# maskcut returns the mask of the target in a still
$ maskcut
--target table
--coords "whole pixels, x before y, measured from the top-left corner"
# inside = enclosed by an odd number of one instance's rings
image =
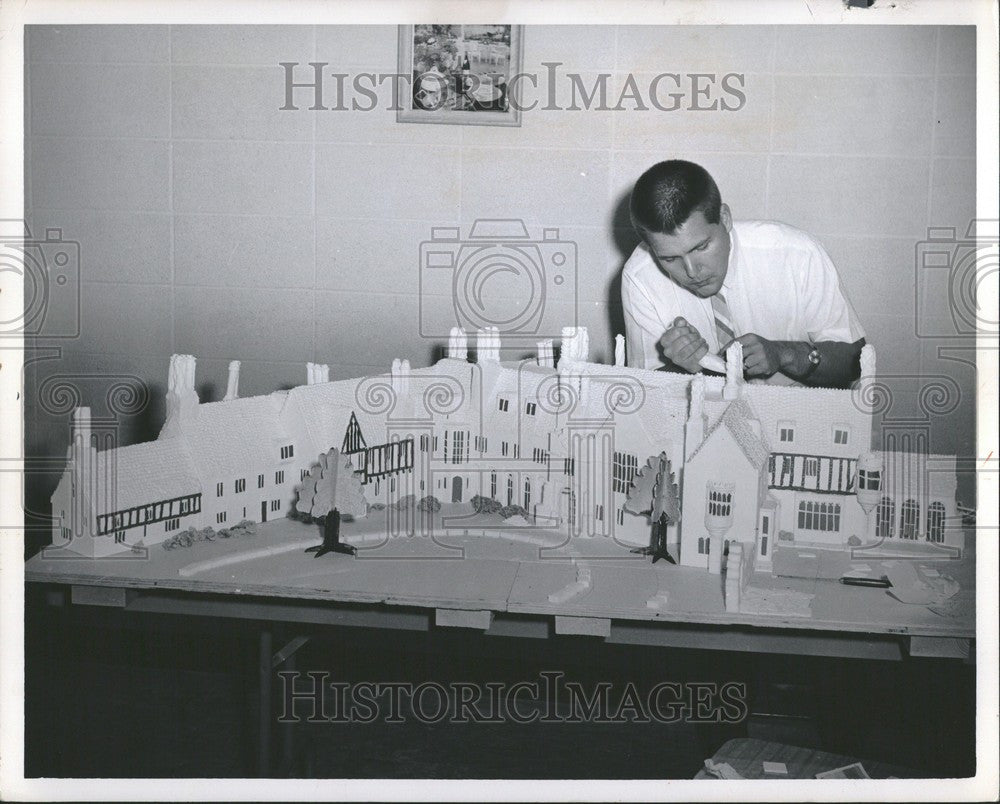
[[[331,555],[316,560],[302,551],[321,540],[316,526],[285,519],[266,523],[252,536],[202,542],[169,551],[157,544],[140,553],[95,560],[49,549],[27,561],[26,583],[45,586],[50,602],[143,612],[244,619],[260,623],[258,661],[260,683],[259,766],[265,774],[269,755],[271,678],[276,669],[293,661],[302,637],[274,644],[274,623],[317,624],[424,631],[437,627],[474,629],[487,635],[545,639],[553,635],[583,635],[612,643],[890,660],[929,655],[974,661],[974,563],[971,558],[948,568],[963,580],[964,603],[951,618],[893,600],[880,589],[843,587],[832,581],[755,577],[762,589],[783,590],[812,597],[808,616],[727,613],[721,578],[697,569],[650,562],[593,540],[576,540],[570,544],[547,541],[540,533],[526,529],[504,538],[473,526],[435,538],[416,536],[385,537],[385,521],[376,516],[344,526],[343,538],[359,546],[359,556]],[[588,570],[588,588],[563,600],[558,593],[579,582],[581,566]]]

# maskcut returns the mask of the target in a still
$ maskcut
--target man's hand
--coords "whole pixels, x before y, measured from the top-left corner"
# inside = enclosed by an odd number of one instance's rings
[[[743,345],[743,363],[745,376],[751,378],[757,377],[766,378],[781,370],[787,363],[787,350],[784,343],[771,341],[752,333],[735,338]],[[726,345],[727,350],[732,342]]]
[[[779,371],[788,377],[814,387],[847,388],[860,375],[860,353],[866,342],[863,338],[853,343],[825,341],[814,343],[787,341],[770,341],[755,334],[747,334],[736,339],[743,345],[744,368],[745,376],[767,378]],[[815,348],[820,353],[821,363],[813,368],[808,355]]]
[[[708,344],[701,336],[699,332],[682,317],[678,317],[674,320],[673,324],[660,339],[659,343],[665,358],[677,366],[691,373],[697,373],[701,371],[699,361],[708,351]]]

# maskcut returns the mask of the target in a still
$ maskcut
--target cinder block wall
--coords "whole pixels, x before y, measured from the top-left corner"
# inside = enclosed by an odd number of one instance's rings
[[[416,367],[434,360],[438,343],[421,337],[418,317],[419,247],[434,226],[468,226],[479,217],[521,217],[535,236],[548,226],[577,245],[578,320],[590,328],[594,355],[610,360],[614,333],[623,331],[617,273],[635,242],[624,206],[631,184],[647,165],[677,156],[701,162],[713,172],[736,218],[776,218],[819,236],[833,257],[887,375],[895,375],[890,417],[923,416],[931,428],[932,449],[969,455],[974,447],[974,372],[970,365],[938,357],[939,341],[918,334],[953,329],[947,292],[918,293],[915,248],[931,226],[967,227],[975,212],[975,30],[956,27],[528,27],[524,39],[524,70],[545,77],[543,62],[561,62],[560,73],[577,72],[587,86],[607,71],[612,106],[628,72],[643,86],[657,73],[743,73],[746,102],[740,111],[538,111],[526,113],[521,128],[397,124],[385,83],[375,111],[282,111],[284,96],[283,62],[329,61],[328,72],[396,71],[396,27],[34,26],[27,32],[26,215],[36,237],[55,226],[82,247],[81,335],[26,370],[28,449],[35,455],[63,456],[67,442],[68,409],[55,389],[70,384],[98,415],[116,415],[123,444],[153,437],[161,424],[168,357],[176,351],[196,354],[202,399],[222,398],[228,360],[242,359],[241,394],[259,394],[305,381],[305,361],[330,363],[332,379],[386,371],[393,357],[408,357]],[[953,411],[924,413],[932,374],[962,395]],[[55,479],[44,473],[33,478],[35,505],[44,505]],[[148,402],[109,390],[141,381],[148,387]],[[549,317],[573,319],[573,303],[554,299]],[[570,105],[569,81],[559,81],[558,104]],[[437,296],[431,306],[447,312],[448,299]]]

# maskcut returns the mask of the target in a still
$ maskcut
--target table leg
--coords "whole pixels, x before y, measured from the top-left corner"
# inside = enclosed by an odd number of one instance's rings
[[[273,638],[271,630],[265,627],[260,631],[258,647],[258,705],[259,709],[258,730],[257,767],[258,776],[264,778],[268,777],[270,770],[270,749],[272,708],[271,697]]]
[[[292,671],[296,669],[295,653],[309,641],[309,637],[299,636],[292,639],[278,651],[274,652],[274,632],[265,626],[259,633],[258,650],[258,713],[257,776],[262,777],[272,776],[272,722],[274,715],[272,692],[274,672],[282,667]],[[291,776],[295,765],[294,721],[283,722],[279,733],[281,766],[276,771],[283,776]]]
[[[294,738],[296,725],[293,718],[282,724],[281,735],[282,775],[289,777],[293,776],[295,761],[295,750]],[[284,660],[285,669],[292,672],[296,671],[296,658],[293,653]],[[294,691],[294,676],[292,676],[292,683]]]

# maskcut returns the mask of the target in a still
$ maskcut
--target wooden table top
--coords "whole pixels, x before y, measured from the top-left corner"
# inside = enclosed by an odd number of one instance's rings
[[[779,578],[756,572],[750,585],[758,599],[778,601],[754,613],[728,613],[724,607],[724,576],[708,574],[705,570],[649,561],[606,539],[578,538],[571,541],[536,529],[521,529],[504,538],[469,521],[468,533],[452,529],[447,535],[386,537],[385,512],[343,525],[343,539],[358,546],[358,556],[329,555],[316,559],[302,551],[321,540],[318,526],[286,519],[265,523],[255,535],[193,543],[190,547],[167,550],[156,544],[144,553],[90,560],[64,550],[46,550],[30,559],[25,566],[25,581],[135,589],[162,589],[223,594],[554,615],[568,617],[746,626],[967,639],[975,636],[975,558],[933,564],[960,582],[962,588],[944,612],[895,600],[879,588],[847,587],[831,580]],[[580,568],[588,570],[589,587],[560,603],[549,597],[577,582]],[[782,602],[790,594],[798,603],[783,611]]]

